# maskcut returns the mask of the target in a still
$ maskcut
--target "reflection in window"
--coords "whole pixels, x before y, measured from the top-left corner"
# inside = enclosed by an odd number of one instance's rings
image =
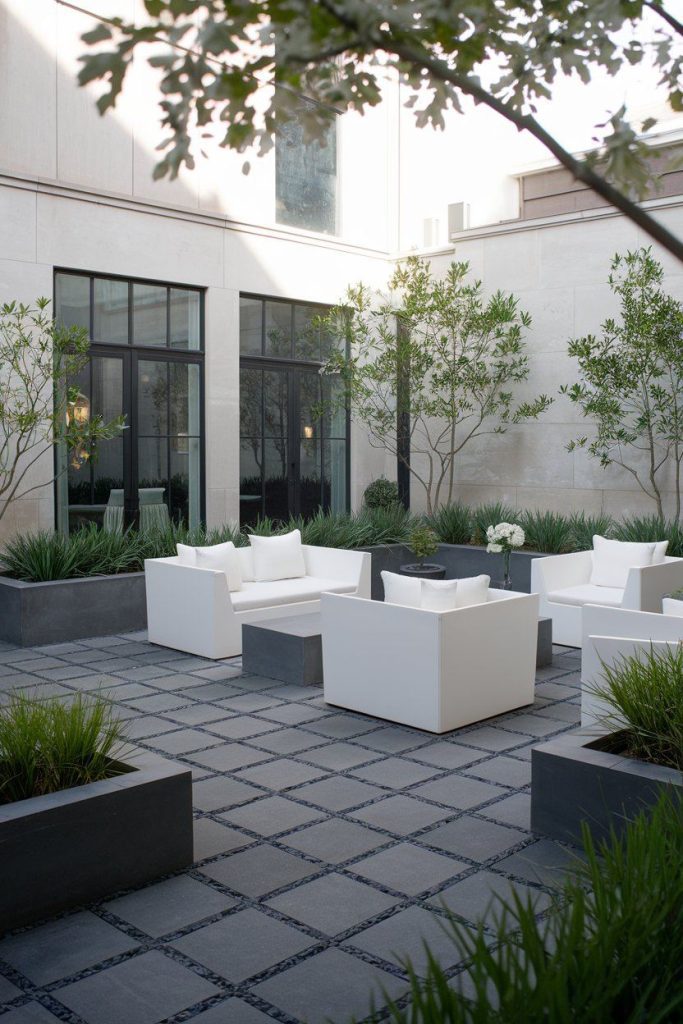
[[[123,281],[96,278],[94,284],[93,341],[112,344],[128,344],[129,339],[128,322],[128,283]]]
[[[157,346],[166,347],[167,313],[167,289],[163,287],[135,283],[133,287],[133,331],[134,343],[138,345]]]
[[[55,308],[57,321],[63,326],[77,326],[90,331],[90,281],[88,277],[77,275],[58,273],[55,277]]]
[[[304,142],[303,125],[293,120],[281,126],[276,134],[276,219],[279,223],[327,234],[337,234],[337,118],[326,129],[323,141]]]

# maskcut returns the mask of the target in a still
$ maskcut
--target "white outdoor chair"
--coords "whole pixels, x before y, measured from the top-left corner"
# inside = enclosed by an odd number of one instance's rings
[[[441,612],[364,599],[351,595],[323,594],[321,600],[324,694],[327,703],[436,733],[443,733],[533,703],[534,697],[538,610],[538,596],[489,589],[487,603]]]

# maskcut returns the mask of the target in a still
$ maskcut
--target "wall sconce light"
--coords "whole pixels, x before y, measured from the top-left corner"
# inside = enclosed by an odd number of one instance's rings
[[[305,425],[303,429],[304,437],[307,439],[312,439],[314,435],[313,426],[309,425]]]

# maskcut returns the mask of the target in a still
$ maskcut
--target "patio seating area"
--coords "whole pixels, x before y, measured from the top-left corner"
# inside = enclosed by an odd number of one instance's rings
[[[547,907],[553,886],[577,852],[529,831],[530,755],[535,745],[575,727],[580,717],[579,652],[555,647],[553,664],[537,672],[534,705],[440,737],[326,706],[320,686],[301,687],[243,673],[240,660],[210,661],[150,645],[142,633],[33,648],[1,647],[0,690],[3,700],[17,688],[60,697],[106,691],[128,723],[128,737],[139,747],[194,769],[195,861],[192,869],[12,934],[0,940],[0,1016],[4,1024],[77,1024],[96,1019],[99,1024],[182,1024],[252,1024],[364,1020],[387,996],[407,1002],[407,979],[399,959],[408,956],[420,967],[424,938],[455,979],[463,974],[442,927],[445,905],[464,923],[486,918],[492,894],[516,889],[535,898],[539,914]]]

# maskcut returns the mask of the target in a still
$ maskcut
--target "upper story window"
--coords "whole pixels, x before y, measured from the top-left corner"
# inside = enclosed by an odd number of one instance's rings
[[[201,350],[202,315],[201,290],[69,272],[58,272],[55,277],[55,300],[57,314],[61,322],[87,328],[92,342],[113,345],[129,345],[180,350],[197,351]]]
[[[303,126],[295,121],[283,125],[276,135],[276,219],[278,223],[327,234],[337,234],[337,213],[338,170],[337,165],[337,120],[336,116],[326,130],[324,146],[321,142],[305,142]]]

